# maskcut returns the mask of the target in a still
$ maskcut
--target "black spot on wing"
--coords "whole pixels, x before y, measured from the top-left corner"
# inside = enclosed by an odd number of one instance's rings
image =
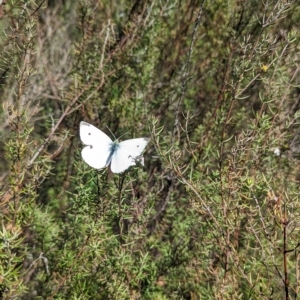
[[[91,135],[90,131],[88,134],[89,135]]]

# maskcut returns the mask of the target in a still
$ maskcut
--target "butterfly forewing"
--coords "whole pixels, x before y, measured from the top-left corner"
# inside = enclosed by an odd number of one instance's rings
[[[110,155],[110,151],[112,143],[112,140],[103,132],[94,126],[88,123],[82,121],[80,124],[80,137],[82,141],[86,146],[81,152],[83,160],[89,165],[94,168],[99,169],[104,168],[109,163],[108,159]]]
[[[112,143],[112,140],[103,132],[94,126],[90,124],[83,121],[81,121],[80,126],[80,137],[82,142],[86,145],[98,145],[100,146]]]

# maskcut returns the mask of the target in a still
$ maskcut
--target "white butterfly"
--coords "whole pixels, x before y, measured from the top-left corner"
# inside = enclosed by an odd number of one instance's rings
[[[81,140],[86,146],[81,152],[83,160],[90,166],[96,169],[102,169],[110,164],[111,171],[114,173],[120,173],[132,166],[136,164],[136,161],[140,161],[143,165],[143,157],[141,154],[150,140],[146,138],[140,138],[127,140],[119,143],[118,140],[114,142],[103,132],[91,124],[81,121],[80,126],[80,136]]]

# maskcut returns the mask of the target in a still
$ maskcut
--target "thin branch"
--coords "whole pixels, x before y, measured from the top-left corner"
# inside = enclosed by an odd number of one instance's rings
[[[196,38],[197,30],[200,23],[201,18],[203,14],[203,8],[205,0],[203,0],[196,18],[193,31],[188,54],[187,61],[185,66],[186,70],[183,75],[183,79],[181,87],[181,93],[179,99],[177,103],[173,128],[172,142],[172,146],[174,146],[175,139],[175,135],[179,121],[179,115],[180,107],[183,101],[183,99],[185,95],[187,83],[189,79],[189,77],[191,66],[191,62],[193,50],[193,48]]]

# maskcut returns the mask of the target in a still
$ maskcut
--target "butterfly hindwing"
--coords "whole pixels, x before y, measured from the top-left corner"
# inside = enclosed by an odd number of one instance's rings
[[[93,168],[97,169],[101,169],[107,166],[107,160],[109,156],[109,148],[107,147],[91,146],[87,146],[82,149],[82,150],[81,154],[83,159],[87,164]]]
[[[136,164],[135,159],[140,156],[143,151],[148,143],[150,139],[143,138],[139,138],[137,139],[133,139],[124,141],[119,143],[118,147],[114,153],[113,152],[111,163],[111,171],[114,173],[120,173],[124,171],[131,166],[135,165]]]

